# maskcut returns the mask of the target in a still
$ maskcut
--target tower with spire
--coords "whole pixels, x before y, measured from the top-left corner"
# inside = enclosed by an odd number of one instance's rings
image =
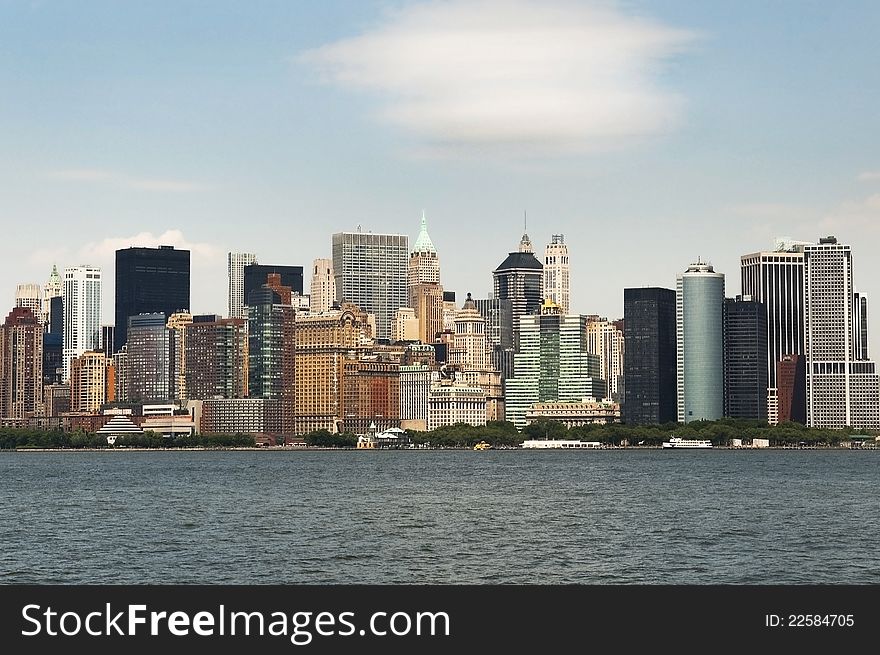
[[[440,265],[437,252],[428,233],[425,211],[421,217],[420,230],[410,254],[408,268],[408,300],[419,321],[419,339],[425,343],[433,343],[437,333],[443,331],[443,289],[440,283]]]
[[[509,300],[511,304],[514,349],[519,350],[519,317],[526,315],[539,313],[543,302],[543,264],[535,257],[530,236],[524,232],[517,251],[510,252],[507,257],[493,272],[493,289],[495,298],[501,300]]]
[[[43,324],[48,327],[52,325],[52,298],[61,298],[63,295],[63,290],[62,281],[57,269],[57,265],[53,264],[52,270],[49,279],[44,288],[42,303],[42,316]],[[61,317],[57,316],[55,321],[57,325],[61,324]],[[56,308],[60,307],[58,301],[56,301]]]
[[[568,248],[564,241],[564,234],[554,234],[549,244],[545,247],[544,258],[544,296],[557,304],[561,309],[561,314],[568,314],[570,307],[570,272]]]

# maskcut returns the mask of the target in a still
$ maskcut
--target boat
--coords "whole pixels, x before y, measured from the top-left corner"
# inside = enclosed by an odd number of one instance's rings
[[[492,445],[485,441],[481,441],[474,445],[473,450],[477,451],[488,450],[492,448]]]
[[[597,449],[605,447],[600,441],[561,440],[538,439],[536,440],[524,440],[521,448],[530,449]]]
[[[690,439],[681,439],[683,438],[673,436],[669,440],[662,443],[662,448],[677,449],[699,449],[712,448],[712,444],[710,440]]]

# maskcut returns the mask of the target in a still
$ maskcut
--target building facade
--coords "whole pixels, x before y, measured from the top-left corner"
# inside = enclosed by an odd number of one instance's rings
[[[493,271],[493,297],[502,301],[509,301],[510,305],[513,349],[519,351],[520,317],[540,312],[544,300],[543,289],[543,264],[535,257],[531,241],[527,234],[523,234],[518,251],[509,253],[508,257]]]
[[[400,389],[399,362],[385,361],[374,356],[366,356],[358,359],[346,359],[343,363],[343,396],[342,401],[343,431],[358,434],[366,434],[372,425],[380,432],[393,427],[400,427]]]
[[[102,270],[98,267],[88,266],[65,267],[63,279],[63,296],[64,300],[63,323],[63,357],[64,381],[69,379],[70,361],[85,352],[99,348],[101,335],[102,315]]]
[[[677,359],[677,384],[678,422],[683,423],[700,420],[716,420],[722,418],[724,411],[723,330],[724,274],[716,273],[711,265],[699,261],[689,266],[684,273],[678,275],[676,297]]]
[[[461,423],[476,426],[486,425],[486,402],[485,393],[482,388],[462,384],[449,380],[440,380],[432,384],[428,394],[427,407],[427,430],[434,430],[440,427],[453,425]]]
[[[767,332],[767,313],[762,303],[752,300],[750,296],[738,296],[724,300],[724,415],[731,418],[768,421],[768,376],[766,364],[766,355],[768,351]]]
[[[608,383],[608,396],[618,402],[620,401],[620,388],[624,371],[625,341],[623,332],[613,322],[603,319],[589,322],[587,329],[587,350],[599,357],[601,365],[601,377]]]
[[[553,301],[559,306],[563,314],[568,314],[570,310],[570,269],[568,247],[565,243],[563,234],[553,234],[550,243],[545,247],[544,260],[544,297]]]
[[[89,351],[84,353],[72,362],[70,382],[70,411],[93,414],[97,414],[101,408],[108,400],[108,369],[110,363],[102,351]]]
[[[57,266],[53,264],[52,270],[43,291],[43,304],[42,308],[43,316],[43,323],[50,329],[48,326],[53,325],[53,321],[52,298],[62,298],[63,290],[63,286],[61,277],[57,270]],[[55,323],[58,327],[58,332],[63,331],[63,316],[59,314],[54,319]]]
[[[828,428],[841,428],[847,426],[872,429],[880,427],[880,379],[873,361],[857,359],[854,341],[854,319],[853,267],[851,246],[839,243],[833,235],[820,239],[819,243],[804,247],[806,326],[805,342],[806,360],[807,421],[809,427]]]
[[[624,388],[622,413],[624,422],[630,425],[654,425],[677,421],[676,328],[676,295],[674,290],[654,287],[624,289],[624,322],[625,326],[624,371]]]
[[[331,259],[315,259],[312,268],[312,274],[310,286],[310,299],[309,310],[313,313],[317,313],[329,311],[333,306],[336,300],[336,290],[335,277],[333,271],[333,264]]]
[[[409,248],[407,235],[377,234],[357,231],[332,234],[332,256],[338,301],[356,305],[364,312],[375,315],[376,321],[376,339],[390,339],[391,327],[396,311],[401,307],[409,306],[407,293]]]
[[[185,385],[184,399],[216,399],[243,398],[248,396],[248,381],[249,359],[247,322],[243,319],[213,317],[209,321],[196,320],[185,328],[185,367],[183,376]]]
[[[127,341],[128,321],[130,317],[142,314],[163,314],[166,318],[176,312],[190,310],[190,251],[162,245],[157,248],[133,247],[116,251],[115,321],[114,352],[119,350]]]
[[[43,338],[42,307],[37,305],[36,314],[29,308],[20,306],[14,308],[7,316],[0,330],[0,419],[23,419],[43,413]]]
[[[126,349],[126,400],[130,402],[155,403],[165,403],[171,398],[172,376],[170,333],[166,326],[166,316],[162,313],[149,313],[128,317]]]
[[[228,295],[227,302],[227,317],[237,319],[247,319],[247,313],[245,302],[245,288],[244,279],[245,267],[257,263],[256,255],[252,253],[239,253],[229,252],[227,258]]]

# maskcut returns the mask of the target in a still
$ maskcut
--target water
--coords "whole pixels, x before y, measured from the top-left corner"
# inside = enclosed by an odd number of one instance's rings
[[[414,583],[741,584],[880,583],[874,552],[880,540],[880,451],[515,451],[125,452],[0,453],[0,583],[90,584],[165,583],[247,584]]]

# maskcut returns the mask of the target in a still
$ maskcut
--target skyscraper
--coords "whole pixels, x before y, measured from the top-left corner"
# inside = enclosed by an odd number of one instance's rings
[[[132,402],[166,402],[171,399],[172,379],[170,332],[166,326],[166,315],[160,312],[135,315],[128,318],[126,348],[126,399]]]
[[[185,384],[185,399],[243,398],[248,396],[248,339],[245,319],[221,319],[217,317],[204,321],[197,315],[192,323],[183,328],[186,366],[184,374]]]
[[[520,429],[526,426],[526,414],[531,404],[544,401],[581,402],[588,398],[602,399],[606,392],[605,381],[601,379],[599,357],[586,351],[587,317],[582,315],[562,315],[555,303],[547,302],[539,314],[521,316],[521,347],[514,357],[514,375],[506,382],[506,418]]]
[[[518,251],[509,253],[507,258],[493,271],[493,288],[494,298],[511,302],[511,312],[514,350],[519,350],[519,320],[521,316],[538,313],[543,303],[543,266],[535,256],[531,241],[527,234],[523,234]]]
[[[619,400],[619,387],[624,371],[624,355],[625,349],[624,334],[614,323],[603,319],[598,321],[592,321],[588,324],[587,333],[587,351],[599,356],[601,364],[601,377],[607,382],[608,388],[607,395],[615,400]]]
[[[415,243],[409,255],[408,272],[408,286],[412,287],[421,284],[440,284],[440,265],[437,252],[427,231],[425,213],[423,212],[421,217],[420,230]]]
[[[162,313],[167,317],[176,312],[190,310],[190,251],[162,245],[157,248],[134,247],[116,250],[115,326],[115,351],[119,350],[127,342],[128,319],[132,316],[149,313]]]
[[[565,315],[570,311],[570,271],[568,247],[565,243],[563,234],[553,234],[550,244],[545,247],[544,260],[544,297],[549,299],[556,303]]]
[[[43,332],[41,307],[38,306],[36,315],[28,307],[16,307],[9,313],[0,329],[0,418],[24,419],[42,411],[43,393]]]
[[[246,318],[244,280],[245,267],[257,263],[256,255],[252,253],[238,253],[228,252],[228,283],[227,316],[231,318]]]
[[[716,273],[711,265],[698,260],[677,277],[676,307],[677,347],[677,387],[678,421],[682,423],[699,420],[717,420],[723,416],[724,383],[723,368],[723,322],[724,274]]]
[[[677,420],[676,351],[676,292],[669,288],[624,288],[624,320],[625,328],[623,421],[630,425],[648,425],[672,422]]]
[[[77,357],[88,350],[99,349],[101,334],[102,312],[102,270],[98,267],[85,265],[65,268],[63,284],[64,312],[63,362],[64,382],[69,379],[71,359]]]
[[[96,413],[100,410],[101,406],[108,401],[108,366],[109,362],[103,351],[87,351],[72,361],[71,365],[70,388],[70,410],[75,412]]]
[[[449,353],[449,363],[457,366],[462,370],[472,370],[477,371],[486,370],[490,367],[489,356],[489,348],[486,336],[486,322],[477,309],[469,292],[462,308],[458,313],[455,320],[455,330],[452,347]]]
[[[49,326],[53,324],[52,307],[52,298],[62,298],[63,288],[62,281],[57,269],[57,265],[53,265],[48,281],[44,288],[42,313],[43,311],[43,320],[47,330],[52,331]],[[57,321],[57,325],[62,325],[63,321],[63,316],[58,316],[53,320]]]
[[[248,309],[248,389],[250,397],[281,401],[279,422],[272,430],[290,434],[294,430],[295,374],[295,310],[291,305],[283,303],[281,295],[266,284],[259,289],[251,291],[246,298]],[[288,297],[291,292],[287,286]]]
[[[853,341],[855,319],[851,246],[839,243],[833,235],[820,239],[819,243],[805,246],[804,251],[806,326],[805,344],[806,360],[807,421],[810,427],[837,428],[848,426],[859,428],[880,428],[880,380],[873,361],[859,359]]]
[[[391,327],[396,311],[401,307],[409,306],[407,292],[409,248],[407,235],[365,233],[358,231],[332,234],[332,256],[338,301],[357,305],[362,311],[375,315],[378,339],[390,339]]]
[[[276,286],[287,288],[282,292],[291,295],[297,294],[301,296],[303,292],[303,266],[298,266],[255,264],[246,265],[244,271],[244,298],[246,304],[249,295],[252,291],[261,289],[271,278]],[[285,304],[290,304],[288,300],[284,300]]]
[[[766,311],[762,303],[752,300],[750,296],[739,296],[724,300],[724,415],[732,418],[768,421],[767,395],[768,377],[765,359],[768,348],[767,341]]]
[[[318,313],[330,310],[336,299],[336,288],[332,260],[328,259],[315,259],[313,263],[310,289],[309,310],[313,313]]]
[[[440,265],[438,255],[427,231],[425,215],[423,211],[418,236],[409,256],[408,269],[408,306],[413,308],[419,321],[419,339],[424,343],[434,343],[437,334],[444,330],[444,293],[440,281]]]
[[[854,355],[857,360],[865,360],[869,359],[868,346],[868,299],[866,295],[858,292],[854,292],[853,296],[853,333]]]
[[[780,237],[774,250],[748,254],[741,256],[741,288],[743,296],[750,296],[752,300],[763,304],[766,316],[767,342],[766,364],[768,381],[768,414],[776,414],[777,382],[777,363],[786,355],[804,353],[804,243]]]
[[[41,287],[37,284],[31,283],[17,285],[15,300],[15,306],[29,309],[42,326],[43,318],[43,308]]]

